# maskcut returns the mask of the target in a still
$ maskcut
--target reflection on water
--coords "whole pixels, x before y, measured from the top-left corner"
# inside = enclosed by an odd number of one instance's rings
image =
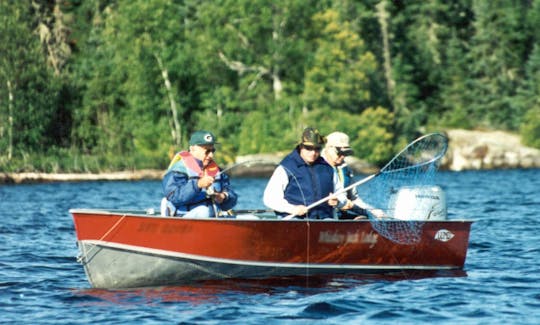
[[[319,294],[325,292],[334,292],[382,281],[394,282],[405,280],[415,280],[439,277],[466,277],[467,273],[463,270],[438,270],[436,271],[399,271],[382,274],[330,275],[281,277],[260,279],[242,279],[210,280],[202,281],[189,285],[107,290],[103,289],[92,289],[74,290],[74,294],[80,297],[83,305],[97,305],[110,303],[119,304],[148,304],[168,302],[183,302],[194,304],[217,302],[226,296],[263,294],[271,296],[293,291],[302,295]]]

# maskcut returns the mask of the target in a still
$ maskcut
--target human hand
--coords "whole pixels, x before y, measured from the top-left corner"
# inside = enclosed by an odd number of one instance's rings
[[[226,192],[215,192],[212,196],[212,197],[216,203],[220,204],[227,199],[227,195],[228,196]]]
[[[210,176],[203,176],[199,178],[197,182],[197,186],[202,189],[204,188],[208,188],[214,182],[214,178]]]
[[[293,215],[300,216],[305,215],[308,211],[307,207],[303,205],[298,205],[293,208]]]
[[[379,209],[373,209],[369,211],[375,216],[375,217],[380,219],[383,218],[388,218],[388,217],[384,212],[383,210]]]
[[[349,210],[354,207],[354,204],[351,200],[347,200],[346,204],[340,209],[343,210]]]
[[[339,202],[337,198],[338,197],[333,196],[332,197],[331,196],[327,202],[328,204],[329,205],[333,207],[337,206]]]
[[[368,219],[368,217],[363,215],[358,215],[360,216],[356,216],[353,220],[363,220]]]

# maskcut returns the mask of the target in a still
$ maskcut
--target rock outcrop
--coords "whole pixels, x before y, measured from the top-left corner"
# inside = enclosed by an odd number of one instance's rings
[[[540,150],[528,147],[522,145],[518,135],[500,131],[475,131],[457,129],[446,131],[449,140],[449,149],[442,163],[442,168],[455,171],[470,170],[493,169],[534,168],[540,168]]]

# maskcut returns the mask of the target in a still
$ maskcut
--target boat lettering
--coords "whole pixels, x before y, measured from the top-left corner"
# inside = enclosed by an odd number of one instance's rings
[[[154,222],[141,222],[137,230],[139,232],[156,232],[158,228],[158,224]]]
[[[319,238],[319,242],[322,243],[340,243],[344,242],[346,236],[337,232],[328,231],[324,231],[320,233]]]
[[[161,229],[161,233],[166,234],[179,233],[183,233],[187,232],[190,228],[183,225],[164,224]]]
[[[353,232],[341,233],[337,231],[322,231],[319,235],[319,243],[337,244],[346,243],[361,243],[370,244],[370,248],[376,244],[378,237],[378,235],[371,232],[367,234],[364,232],[361,233],[357,232]]]
[[[362,232],[362,237],[361,242],[363,243],[370,244],[369,248],[373,248],[377,242],[378,239],[378,235],[372,232],[371,232],[367,234],[364,232]]]
[[[347,233],[346,239],[346,243],[355,243],[359,242],[358,233]]]
[[[450,240],[454,237],[454,234],[448,230],[444,229],[440,229],[435,235],[434,239],[444,242],[446,242]]]

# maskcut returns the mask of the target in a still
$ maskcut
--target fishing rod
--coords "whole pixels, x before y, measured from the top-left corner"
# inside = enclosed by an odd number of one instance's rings
[[[246,165],[246,167],[250,167],[253,165],[274,165],[272,166],[278,165],[278,163],[269,161],[267,160],[257,159],[259,160],[249,160],[233,164],[233,165],[226,168],[220,171],[216,176],[220,175],[229,171],[239,166]]]
[[[266,160],[258,159],[260,160],[249,160],[233,164],[233,165],[224,169],[217,173],[215,177],[225,173],[239,166],[245,165],[248,167],[259,164],[262,165],[277,165],[277,163],[273,163]],[[214,197],[215,193],[212,187],[207,188],[207,196],[212,200],[212,206],[214,213],[216,217],[221,215],[223,212],[218,210]],[[274,210],[267,210],[252,209],[248,210],[236,210],[233,212],[231,211],[232,214],[247,213],[262,213],[271,212]],[[229,212],[224,212],[227,213]]]

